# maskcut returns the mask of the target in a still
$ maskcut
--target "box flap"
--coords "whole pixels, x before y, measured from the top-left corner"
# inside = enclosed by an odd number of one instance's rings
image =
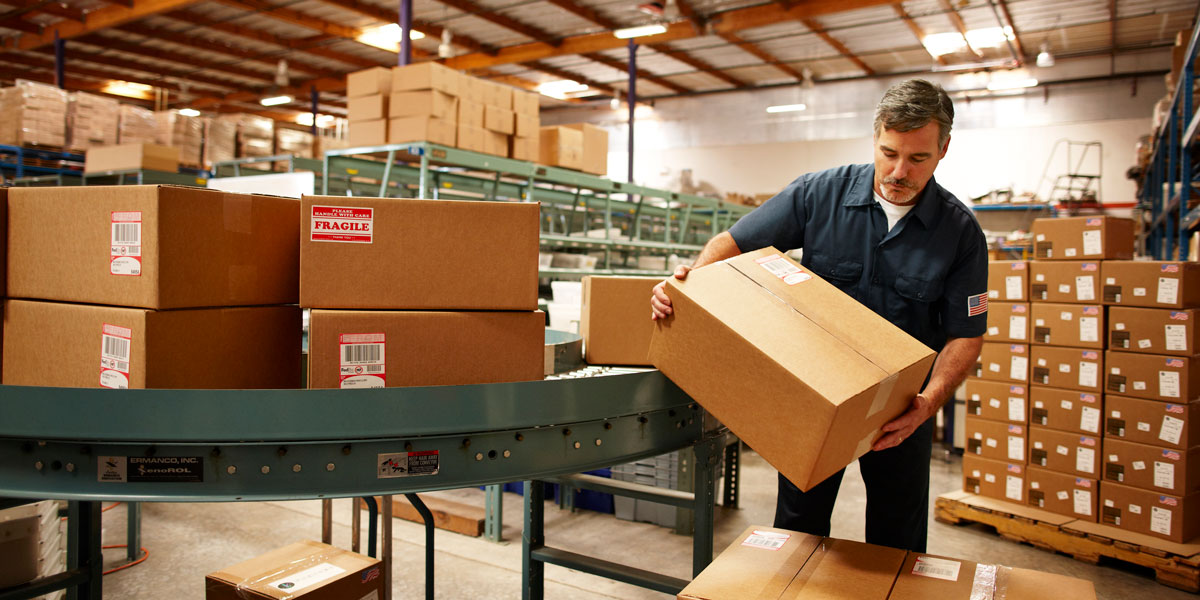
[[[777,599],[807,561],[823,538],[799,532],[760,526],[750,526],[676,597],[680,600]]]
[[[888,597],[907,554],[904,550],[845,540],[825,538],[812,554],[800,572],[779,598],[790,600],[828,599],[883,600]]]

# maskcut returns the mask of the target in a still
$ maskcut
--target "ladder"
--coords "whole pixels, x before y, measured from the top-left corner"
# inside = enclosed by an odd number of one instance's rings
[[[1050,192],[1045,198],[1048,202],[1057,204],[1059,209],[1066,211],[1085,205],[1095,206],[1101,203],[1101,181],[1103,154],[1102,145],[1100,141],[1077,141],[1059,138],[1055,143],[1042,175],[1042,183],[1049,181],[1047,175],[1054,166],[1056,156],[1065,145],[1067,172],[1056,176],[1053,181]]]

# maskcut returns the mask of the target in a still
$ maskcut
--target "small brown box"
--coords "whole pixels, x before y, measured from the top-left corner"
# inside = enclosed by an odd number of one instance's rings
[[[513,134],[515,130],[515,113],[509,110],[486,104],[484,112],[484,128],[494,132],[509,135]]]
[[[1027,433],[1026,426],[987,420],[968,415],[965,420],[966,453],[990,459],[1015,463],[1024,463],[1026,459],[1026,445]]]
[[[1035,466],[1029,466],[1026,472],[1027,488],[1026,492],[1028,505],[1052,512],[1092,522],[1098,522],[1099,484],[1097,479],[1072,476]]]
[[[1045,590],[1054,590],[1055,600],[1097,600],[1093,582],[1061,575],[1025,569],[975,563],[970,561],[944,558],[910,551],[893,588],[888,600],[967,600],[982,589],[984,598],[991,595],[996,583],[994,579],[1000,578],[1006,592],[1002,600],[1045,600]],[[956,578],[947,577],[948,567],[958,574]]]
[[[374,67],[347,74],[347,98],[354,98],[378,94],[386,95],[391,89],[393,74],[391,68],[381,67]]]
[[[1034,345],[1031,349],[1032,359],[1031,384],[1056,388],[1086,391],[1100,393],[1103,388],[1103,363],[1104,353],[1100,350]]]
[[[1118,439],[1145,444],[1169,447],[1176,449],[1185,449],[1200,445],[1200,400],[1184,404],[1166,403],[1154,400],[1131,398],[1109,394],[1105,396],[1106,424],[1105,439]]]
[[[516,137],[511,137],[509,141],[510,145],[509,157],[514,159],[532,162],[536,162],[539,157],[539,138],[535,136],[530,138]]]
[[[1001,500],[1022,503],[1026,502],[1025,465],[1024,461],[1010,462],[983,458],[966,453],[962,459],[963,475],[964,481],[963,490],[978,495]]]
[[[1036,345],[1047,345],[1101,349],[1105,347],[1105,329],[1104,307],[1100,305],[1068,304],[1058,304],[1034,302],[1031,307],[1032,327],[1032,343]]]
[[[1200,309],[1179,310],[1136,308],[1114,306],[1109,309],[1109,349],[1139,353],[1190,356],[1199,352],[1200,330],[1195,323],[1200,316]]]
[[[530,115],[517,112],[515,115],[515,126],[513,134],[519,137],[538,137],[540,128],[540,120],[537,114]]]
[[[1179,357],[1109,351],[1105,355],[1105,391],[1108,393],[1168,402],[1186,402],[1200,397],[1200,356]]]
[[[966,411],[968,415],[1000,422],[1023,425],[1028,422],[1028,387],[1023,384],[1016,384],[972,378],[968,378],[964,383],[967,400]]]
[[[483,128],[464,125],[460,123],[457,128],[457,147],[461,149],[476,152],[485,152],[486,148],[484,142],[484,132]]]
[[[585,359],[589,364],[642,366],[650,364],[647,356],[654,323],[646,317],[646,305],[653,288],[662,279],[638,277],[584,277],[580,331],[584,341]]]
[[[391,69],[391,92],[435,90],[455,96],[459,95],[459,91],[461,76],[457,71],[435,62],[421,62]]]
[[[347,102],[348,112],[348,120],[352,122],[384,119],[388,118],[388,94],[381,93],[349,98]]]
[[[605,129],[586,123],[576,123],[564,125],[566,127],[580,130],[583,134],[582,171],[598,175],[605,175],[607,171],[607,164],[609,135]]]
[[[990,342],[1003,342],[1028,343],[1030,339],[1029,333],[1030,313],[1029,302],[992,302],[988,308],[987,317],[987,329],[984,339]]]
[[[1077,303],[1101,303],[1100,266],[1099,261],[1035,261],[1030,264],[1030,298],[1034,302]]]
[[[993,342],[984,342],[973,375],[978,378],[987,380],[1017,383],[1025,383],[1029,381],[1029,369],[1030,347],[1025,344],[1012,344]]]
[[[347,140],[349,147],[367,147],[384,145],[388,143],[388,119],[377,119],[376,120],[354,121],[349,121]]]
[[[1029,428],[1029,464],[1074,476],[1090,478],[1098,478],[1101,473],[1101,445],[1099,437],[1057,431],[1031,424]]]
[[[1153,308],[1200,308],[1200,262],[1115,261],[1105,261],[1101,269],[1103,281],[1102,297],[1104,304]]]
[[[506,157],[509,152],[509,136],[505,134],[485,129],[483,129],[481,135],[483,139],[484,148],[483,152],[492,155]]]
[[[549,166],[556,166],[569,169],[581,169],[583,164],[583,135],[582,131],[561,126],[552,126],[550,127],[542,127],[540,131],[540,158],[539,163]]]
[[[94,147],[86,151],[84,174],[96,174],[114,171],[139,170],[150,170],[174,173],[178,171],[180,160],[180,150],[176,147],[142,143]]]
[[[732,600],[745,597],[747,582],[753,582],[758,588],[776,590],[780,595],[795,578],[824,538],[794,531],[753,525],[745,530],[676,596],[676,600]]]
[[[1017,302],[1025,302],[1029,300],[1029,263],[1025,261],[990,261],[988,271],[988,298],[994,301]]]
[[[1039,260],[1095,260],[1132,259],[1134,248],[1134,227],[1131,219],[1102,216],[1093,217],[1041,218],[1034,220],[1033,229],[1035,258]]]
[[[513,95],[513,109],[517,114],[531,116],[537,118],[540,111],[540,94],[532,92],[528,92],[520,90],[514,90]],[[530,135],[536,135],[536,131],[535,133]]]
[[[484,121],[485,105],[481,103],[460,97],[458,105],[458,124],[461,126],[467,126],[481,130],[484,126]]]
[[[456,143],[457,127],[453,122],[436,118],[424,117],[404,117],[388,119],[388,143],[395,144],[407,142],[427,141],[436,144],[453,147]]]
[[[392,119],[407,117],[431,117],[454,124],[458,118],[458,107],[459,99],[451,94],[435,90],[393,92],[388,103],[388,116]]]
[[[1030,400],[1030,424],[1062,431],[1087,435],[1101,435],[1101,423],[1103,415],[1101,395],[1093,392],[1084,392],[1036,386],[1031,387]]]
[[[1104,440],[1104,480],[1162,493],[1183,496],[1200,491],[1200,447],[1183,450],[1149,445],[1109,438]]]
[[[383,583],[388,579],[380,574],[381,564],[379,560],[313,541],[300,541],[205,576],[205,600],[341,600],[349,598],[380,598],[384,596]]]
[[[1101,485],[1100,522],[1130,531],[1182,543],[1188,542],[1200,534],[1200,493],[1182,497],[1162,494],[1158,492],[1144,490],[1104,480]]]
[[[513,88],[506,85],[484,80],[485,86],[484,85],[485,94],[485,104],[507,110],[512,110],[513,106]]]

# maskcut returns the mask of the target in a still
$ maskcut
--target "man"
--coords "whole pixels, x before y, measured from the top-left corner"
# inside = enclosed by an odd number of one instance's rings
[[[870,542],[924,553],[926,545],[933,416],[950,397],[977,360],[986,326],[987,249],[985,239],[971,212],[933,179],[934,170],[947,152],[953,118],[953,103],[941,87],[916,78],[891,86],[877,106],[874,125],[874,164],[852,165],[801,176],[775,197],[708,242],[692,269],[770,245],[782,249],[803,248],[802,264],[939,353],[924,386],[905,413],[883,427],[884,433],[859,461],[867,491],[866,540]],[[831,515],[844,470],[804,493],[780,475],[775,526],[828,536]],[[654,320],[668,317],[673,311],[663,283],[655,287],[651,301]],[[679,267],[673,276],[684,280],[690,267]]]

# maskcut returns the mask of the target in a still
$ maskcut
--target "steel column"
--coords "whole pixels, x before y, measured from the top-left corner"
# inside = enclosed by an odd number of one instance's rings
[[[627,92],[628,118],[627,164],[628,182],[633,184],[634,180],[634,132],[636,97],[637,70],[636,61],[638,46],[632,38],[628,41],[628,88]],[[627,198],[632,201],[632,192]]]
[[[534,559],[533,552],[541,549],[545,546],[544,525],[544,485],[541,480],[524,481],[524,525],[522,533],[523,552],[522,557],[523,566],[522,573],[522,600],[542,600],[544,593],[544,574],[545,566],[542,561]]]
[[[313,120],[311,128],[311,133],[315,138],[318,133],[318,128],[317,121],[319,106],[319,94],[317,88],[314,86],[310,86],[311,111]]]
[[[500,542],[503,538],[503,490],[499,484],[485,486],[485,537],[492,542]]]
[[[141,557],[140,533],[141,517],[140,502],[127,502],[127,550],[126,554],[128,562],[133,562]]]
[[[87,576],[87,582],[67,590],[67,600],[99,600],[102,596],[102,583],[103,561],[101,550],[101,503],[97,501],[70,501],[68,507],[67,571],[79,570]]]
[[[56,29],[54,42],[55,64],[55,85],[61,89],[65,89],[65,39],[60,38]]]
[[[393,523],[393,496],[385,495],[381,497],[382,505],[382,517],[383,523],[382,527],[381,558],[383,565],[383,574],[384,600],[392,600],[392,569],[393,535],[392,531]]]
[[[398,57],[398,66],[406,66],[412,63],[412,44],[411,40],[413,5],[412,7],[412,0],[400,0],[399,6],[398,23],[401,29],[400,51]]]

